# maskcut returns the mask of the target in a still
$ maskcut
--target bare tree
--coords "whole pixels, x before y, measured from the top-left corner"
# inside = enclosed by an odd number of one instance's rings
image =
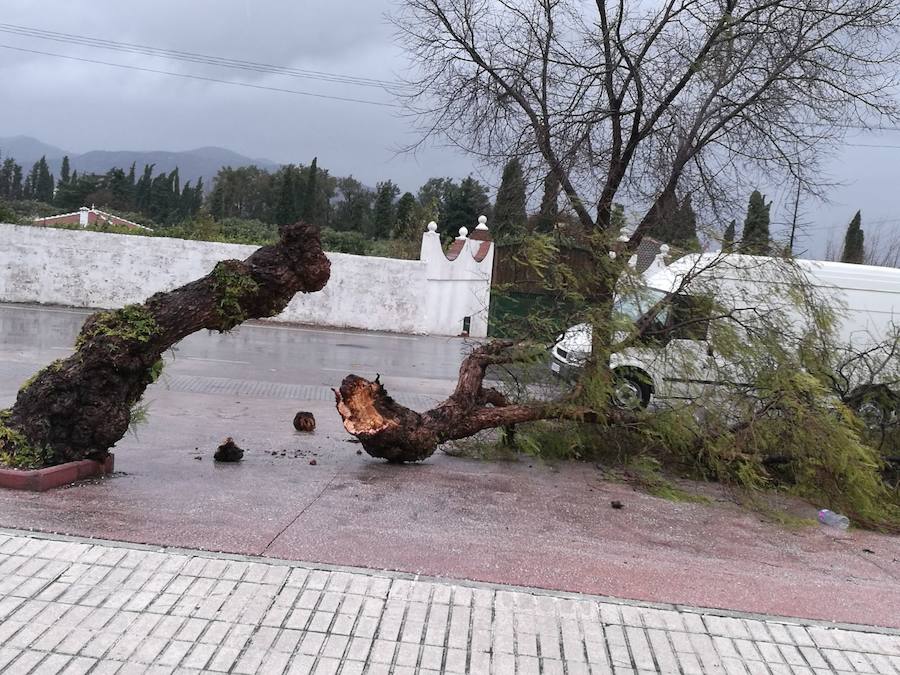
[[[900,19],[898,0],[669,0],[659,3],[565,0],[406,0],[394,20],[418,73],[407,101],[427,136],[439,135],[486,161],[499,164],[515,156],[536,176],[553,175],[587,235],[597,273],[581,281],[587,319],[593,326],[593,354],[582,377],[561,403],[523,410],[491,399],[480,385],[485,363],[513,359],[507,346],[476,352],[461,369],[458,391],[443,405],[415,420],[386,402],[381,385],[346,379],[337,397],[347,430],[365,438],[368,448],[392,447],[393,459],[419,458],[432,452],[436,439],[454,437],[462,429],[551,417],[597,418],[596,406],[585,412],[583,393],[613,379],[607,358],[613,347],[611,309],[617,282],[648,228],[670,214],[683,195],[690,193],[696,206],[721,222],[746,192],[746,182],[762,173],[770,179],[789,178],[805,190],[815,193],[818,164],[839,144],[845,128],[900,119],[900,109],[890,93],[897,82],[895,37]],[[615,202],[639,213],[635,227],[622,236],[612,217]],[[438,435],[417,432],[437,426],[444,430]]]
[[[704,194],[707,204],[721,204],[735,182],[754,169],[769,176],[789,173],[804,186],[814,180],[817,159],[838,143],[846,126],[895,119],[899,111],[889,91],[895,83],[893,36],[898,24],[898,3],[894,0],[668,0],[662,3],[544,0],[522,2],[474,0],[408,0],[395,20],[421,75],[415,82],[419,92],[408,99],[429,133],[439,133],[479,156],[499,162],[515,155],[555,174],[571,206],[585,227],[609,228],[613,201],[644,205],[644,216],[626,245],[632,250],[650,223],[662,215],[678,191]]]

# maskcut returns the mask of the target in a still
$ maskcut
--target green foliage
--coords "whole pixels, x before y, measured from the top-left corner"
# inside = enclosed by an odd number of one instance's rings
[[[318,223],[318,201],[317,197],[318,189],[318,175],[317,158],[314,157],[308,170],[305,181],[303,183],[303,193],[299,203],[299,215],[305,221],[311,223]]]
[[[507,162],[504,168],[494,207],[494,215],[490,227],[495,240],[499,242],[506,240],[519,238],[525,233],[527,220],[526,204],[527,200],[525,180],[521,164],[517,157]]]
[[[156,382],[162,374],[165,364],[164,360],[161,358],[154,362],[154,364],[150,368],[149,374],[151,383]]]
[[[726,228],[723,235],[722,242],[722,249],[729,252],[733,247],[736,234],[736,221],[732,220]]]
[[[747,213],[744,225],[741,243],[742,252],[759,255],[765,255],[769,253],[771,244],[770,237],[770,211],[771,203],[767,204],[763,195],[756,189],[750,196]]]
[[[412,193],[406,191],[397,202],[394,227],[392,234],[393,239],[406,240],[413,240],[418,247],[420,237],[425,225],[424,214],[420,214],[421,208]]]
[[[554,231],[558,220],[559,212],[558,200],[560,189],[559,179],[555,173],[551,171],[546,176],[544,182],[544,189],[538,217],[535,224],[535,228],[537,232],[550,233]]]
[[[648,454],[639,454],[628,459],[626,466],[626,476],[649,494],[674,502],[709,503],[712,501],[708,497],[690,492],[677,486],[663,476],[663,464],[659,459]]]
[[[128,431],[138,438],[138,429],[149,421],[149,416],[150,404],[138,400],[131,408],[129,412],[129,420]]]
[[[299,217],[300,209],[297,193],[297,183],[299,183],[299,168],[292,164],[282,167],[278,190],[278,199],[274,217],[276,224],[287,225],[295,223]]]
[[[683,251],[696,251],[700,249],[699,241],[697,233],[697,218],[692,206],[691,194],[687,194],[680,203],[673,197],[663,217],[657,219],[648,231],[648,235],[658,240],[671,245]]]
[[[377,183],[374,205],[372,210],[370,235],[373,239],[388,238],[394,230],[396,222],[396,209],[394,203],[395,198],[400,194],[400,189],[389,180]]]
[[[32,446],[27,440],[23,434],[8,427],[5,423],[8,416],[8,411],[2,411],[7,414],[0,417],[0,465],[12,468],[26,470],[41,468],[54,463],[54,453],[50,448]]]
[[[373,192],[351,176],[339,180],[337,185],[340,199],[336,205],[334,216],[330,224],[333,229],[344,231],[355,231],[361,233],[371,232],[372,206],[375,196]]]
[[[479,215],[491,216],[491,208],[486,187],[470,176],[461,181],[460,185],[450,184],[443,207],[443,218],[441,225],[448,231],[455,234],[462,226],[471,231],[476,227]]]
[[[259,291],[259,285],[239,261],[222,261],[217,264],[211,274],[215,292],[218,296],[217,307],[219,318],[223,324],[219,332],[225,332],[245,321],[247,316],[242,304],[243,300]]]
[[[132,304],[117,310],[100,312],[89,319],[76,340],[76,348],[80,347],[90,339],[101,336],[114,337],[126,342],[149,343],[157,334],[159,327],[154,316],[145,306]]]
[[[0,202],[0,223],[10,223],[14,224],[19,221],[19,217],[11,207],[4,202]]]
[[[861,212],[857,211],[847,229],[841,258],[841,262],[859,264],[863,264],[865,255],[864,246],[864,233],[861,227]]]

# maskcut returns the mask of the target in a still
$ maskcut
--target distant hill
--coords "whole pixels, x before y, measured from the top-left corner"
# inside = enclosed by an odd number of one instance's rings
[[[116,151],[96,150],[81,154],[71,153],[27,136],[0,138],[0,158],[13,157],[26,171],[42,156],[46,156],[54,175],[58,175],[63,156],[68,154],[71,168],[79,172],[104,173],[115,166],[126,170],[135,162],[139,174],[145,164],[155,164],[155,172],[168,172],[178,167],[182,185],[188,180],[194,182],[201,176],[207,189],[211,187],[213,178],[222,166],[237,167],[255,165],[268,170],[276,170],[280,165],[267,159],[252,159],[227,149],[218,147],[205,147],[184,151]]]
[[[35,161],[39,160],[41,156],[46,156],[48,161],[60,162],[66,151],[58,147],[46,144],[36,139],[25,136],[14,136],[16,137],[0,138],[0,159],[12,157],[27,171]]]

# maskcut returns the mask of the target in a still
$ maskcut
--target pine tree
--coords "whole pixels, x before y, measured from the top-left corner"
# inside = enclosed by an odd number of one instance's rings
[[[841,258],[841,262],[858,264],[864,263],[864,233],[861,227],[861,212],[857,211],[847,229],[845,237],[843,250]]]
[[[53,200],[54,190],[54,180],[52,175],[49,170],[49,166],[44,156],[37,162],[38,171],[36,181],[33,183],[34,187],[34,195],[37,200],[49,203]]]
[[[544,183],[544,190],[539,213],[537,220],[535,224],[535,228],[538,232],[549,233],[554,231],[558,220],[558,206],[559,180],[553,172],[549,172],[545,178]]]
[[[494,216],[490,227],[496,241],[514,239],[524,233],[527,218],[526,207],[526,187],[521,164],[518,158],[513,158],[507,162],[504,168],[494,208]]]
[[[389,237],[394,230],[396,214],[394,200],[400,192],[399,188],[389,180],[377,183],[375,200],[372,211],[371,228],[369,235],[374,239],[384,239]]]
[[[317,223],[317,183],[318,175],[317,162],[317,157],[314,157],[308,171],[308,176],[304,187],[299,213],[300,218],[309,223]]]
[[[67,155],[63,157],[60,174],[59,182],[59,186],[66,185],[69,181],[71,177],[70,172],[70,162]]]
[[[764,196],[756,189],[751,195],[749,200],[747,214],[744,224],[741,248],[743,252],[758,255],[768,255],[770,248],[770,211],[771,203],[766,204]]]
[[[723,235],[722,244],[722,251],[729,251],[733,249],[736,233],[736,221],[732,220],[726,228]]]

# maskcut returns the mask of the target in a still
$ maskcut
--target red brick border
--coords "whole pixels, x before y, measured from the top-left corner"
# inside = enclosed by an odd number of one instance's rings
[[[41,492],[72,483],[78,480],[109,474],[114,471],[114,455],[110,453],[104,462],[100,462],[92,460],[82,460],[40,469],[30,470],[0,469],[0,488]]]

